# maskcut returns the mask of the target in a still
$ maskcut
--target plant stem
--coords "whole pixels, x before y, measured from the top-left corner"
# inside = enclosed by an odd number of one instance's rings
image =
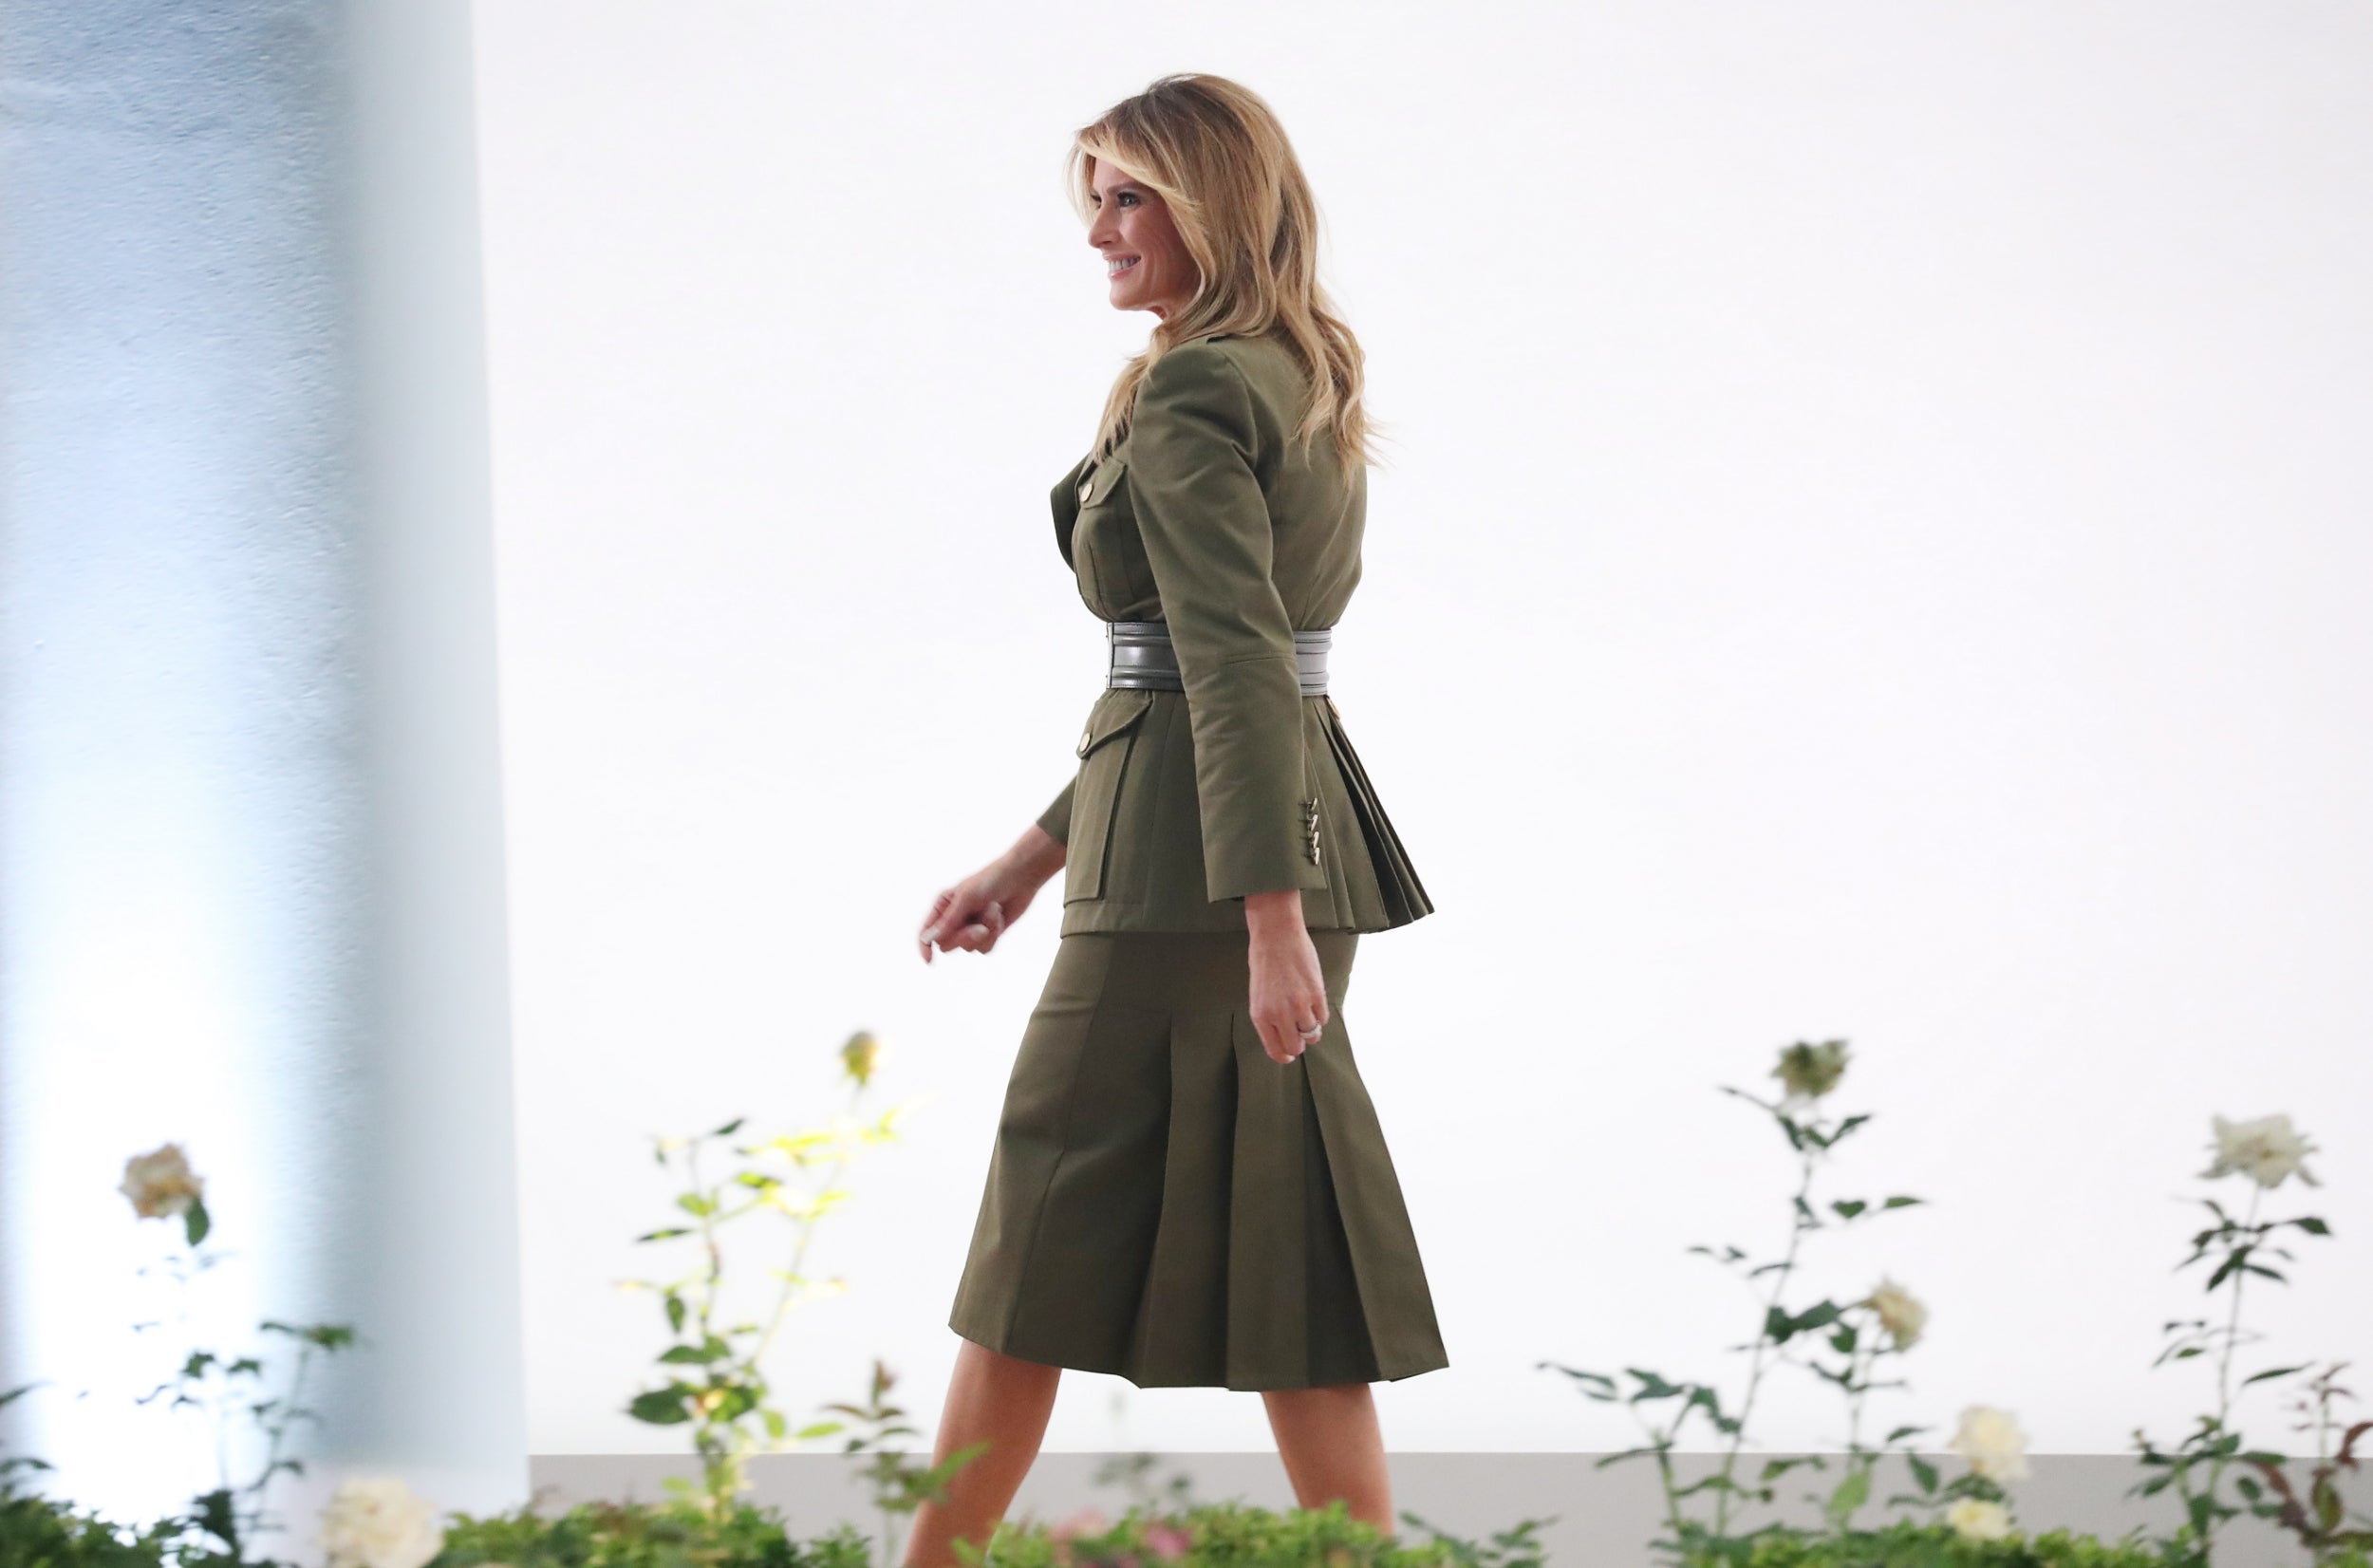
[[[2237,1267],[2233,1272],[2233,1297],[2224,1342],[2221,1348],[2218,1362],[2218,1422],[2221,1430],[2232,1405],[2230,1383],[2231,1365],[2238,1335],[2242,1294],[2247,1273],[2246,1267]],[[2253,1245],[2256,1238],[2256,1217],[2265,1188],[2253,1185],[2248,1213],[2241,1228],[2251,1234],[2249,1245]]]
[[[1684,1525],[1672,1459],[1672,1444],[1686,1413],[1676,1418],[1672,1431],[1661,1429],[1644,1415],[1639,1406],[1635,1404],[1630,1408],[1635,1423],[1651,1440],[1650,1449],[1654,1455],[1666,1507],[1666,1521],[1672,1533],[1676,1550],[1685,1559]]]
[[[264,1466],[248,1490],[252,1493],[251,1519],[253,1524],[260,1525],[262,1517],[262,1500],[271,1481],[280,1466],[280,1454],[285,1435],[298,1409],[298,1403],[315,1347],[309,1340],[301,1344],[286,1398],[279,1410],[277,1422],[266,1428],[268,1439]]]
[[[2232,1269],[2232,1301],[2225,1332],[2222,1335],[2217,1363],[2218,1403],[2215,1423],[2215,1435],[2220,1447],[2228,1434],[2230,1414],[2233,1401],[2231,1385],[2232,1364],[2240,1333],[2240,1316],[2244,1285],[2248,1272],[2246,1265]],[[2214,1505],[2219,1494],[2220,1479],[2229,1458],[2221,1450],[2212,1457],[2206,1494],[2212,1504],[2203,1532],[2203,1551],[2212,1546],[2218,1523]],[[2258,1238],[2257,1213],[2266,1188],[2253,1183],[2249,1209],[2241,1227],[2247,1238],[2242,1243],[2244,1249],[2253,1247]]]
[[[700,1170],[700,1145],[705,1140],[695,1138],[684,1147],[689,1188],[699,1202],[695,1217],[706,1263],[697,1300],[697,1326],[704,1348],[713,1337],[713,1316],[721,1282],[722,1254],[717,1232],[717,1213],[722,1206],[722,1189],[713,1195],[701,1185]],[[700,1408],[701,1428],[696,1445],[704,1458],[703,1475],[709,1511],[714,1518],[723,1519],[741,1485],[732,1429],[719,1433],[712,1409],[704,1403]]]
[[[1864,1452],[1859,1434],[1870,1386],[1869,1379],[1878,1354],[1878,1336],[1885,1331],[1875,1309],[1871,1310],[1867,1334],[1858,1334],[1854,1352],[1849,1354],[1846,1386],[1849,1417],[1847,1479],[1875,1470],[1877,1456]],[[1850,1527],[1853,1515],[1859,1505],[1848,1511],[1839,1522],[1840,1529]]]
[[[766,1353],[793,1304],[794,1292],[804,1279],[804,1261],[819,1215],[813,1211],[799,1223],[796,1241],[772,1316],[748,1360],[754,1365]],[[842,1155],[827,1178],[823,1189],[826,1193],[834,1189],[854,1157],[844,1143]],[[860,1085],[851,1094],[851,1108],[864,1090]]]
[[[1815,1153],[1799,1147],[1800,1182],[1791,1205],[1791,1231],[1787,1248],[1758,1324],[1757,1336],[1750,1353],[1750,1367],[1747,1387],[1720,1472],[1724,1483],[1718,1489],[1715,1528],[1718,1534],[1727,1529],[1736,1456],[1745,1440],[1747,1424],[1758,1392],[1764,1369],[1764,1353],[1770,1340],[1769,1320],[1789,1282],[1805,1228],[1806,1196],[1813,1182]]]

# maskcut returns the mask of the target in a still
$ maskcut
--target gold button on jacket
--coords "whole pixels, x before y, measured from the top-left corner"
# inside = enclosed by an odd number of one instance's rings
[[[1038,821],[1067,846],[1062,932],[1243,930],[1244,894],[1299,887],[1309,928],[1379,931],[1420,919],[1432,907],[1329,698],[1301,695],[1292,633],[1336,625],[1358,581],[1366,494],[1365,467],[1342,474],[1331,439],[1317,439],[1306,457],[1289,442],[1305,387],[1301,366],[1280,339],[1220,334],[1170,348],[1142,383],[1128,435],[1099,461],[1084,457],[1050,493],[1057,541],[1089,609],[1103,621],[1165,621],[1176,651],[1185,692],[1110,689],[1095,702],[1079,741],[1077,771]]]

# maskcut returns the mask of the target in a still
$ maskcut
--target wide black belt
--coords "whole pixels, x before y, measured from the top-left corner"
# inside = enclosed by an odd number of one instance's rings
[[[1108,622],[1109,663],[1107,687],[1183,691],[1185,686],[1166,624],[1159,622]],[[1332,640],[1332,628],[1293,632],[1301,694],[1307,697],[1327,694],[1327,657]]]

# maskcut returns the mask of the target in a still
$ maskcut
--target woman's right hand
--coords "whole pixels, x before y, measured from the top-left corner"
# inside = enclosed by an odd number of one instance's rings
[[[937,895],[928,908],[917,940],[925,962],[932,961],[934,950],[989,952],[1005,930],[1019,919],[1045,882],[1063,867],[1066,847],[1034,823],[1006,854]]]

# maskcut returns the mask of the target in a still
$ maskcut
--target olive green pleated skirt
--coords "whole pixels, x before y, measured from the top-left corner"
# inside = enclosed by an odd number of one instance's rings
[[[1273,1390],[1397,1379],[1448,1365],[1419,1254],[1387,1145],[1354,1058],[1342,1011],[1358,933],[1312,931],[1327,983],[1331,1016],[1321,1037],[1291,1065],[1269,1059],[1249,1018],[1246,938],[1243,932],[1088,932],[1063,938],[1011,1075],[981,1208],[949,1324],[960,1335],[1023,1360],[1122,1375],[1138,1385]]]

